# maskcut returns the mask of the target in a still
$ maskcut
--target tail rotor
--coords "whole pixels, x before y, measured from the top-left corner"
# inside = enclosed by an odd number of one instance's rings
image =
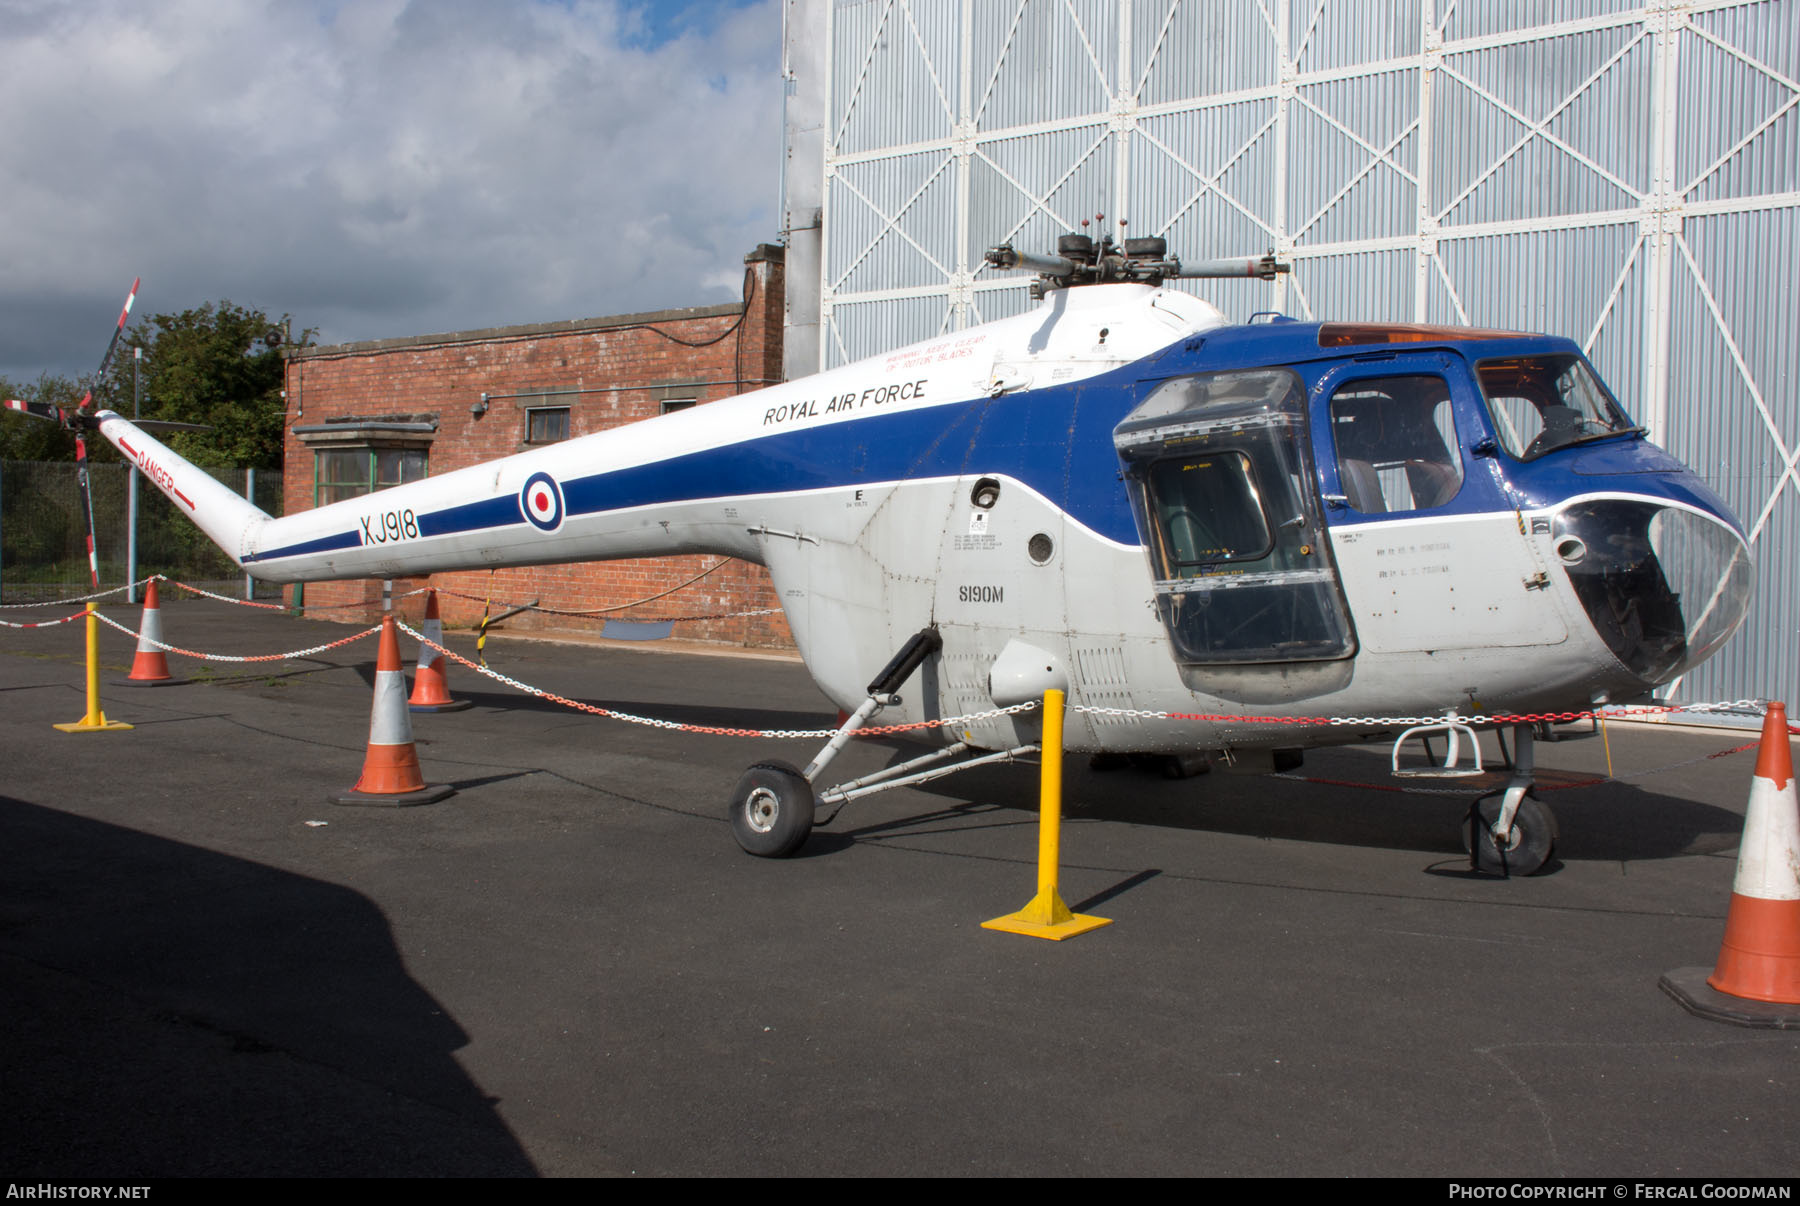
[[[98,591],[99,585],[94,511],[85,431],[91,427],[95,390],[103,385],[136,297],[142,278],[135,278],[123,306],[113,333],[92,383],[72,411],[47,403],[6,399],[4,408],[56,422],[75,433],[77,475],[86,523],[86,549],[92,589]]]

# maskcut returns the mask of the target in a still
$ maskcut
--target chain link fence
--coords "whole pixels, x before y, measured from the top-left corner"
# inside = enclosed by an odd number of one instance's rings
[[[85,545],[86,527],[76,466],[71,463],[0,461],[0,603],[36,602],[86,593],[90,587]],[[90,465],[96,538],[101,586],[114,586],[157,573],[237,597],[246,597],[244,574],[164,494],[140,480],[136,491],[136,565],[131,567],[130,476],[137,471],[123,464]],[[255,504],[273,516],[282,513],[282,476],[279,470],[210,469],[205,471],[242,496],[251,484]],[[279,586],[251,581],[252,596],[259,599],[279,599]]]

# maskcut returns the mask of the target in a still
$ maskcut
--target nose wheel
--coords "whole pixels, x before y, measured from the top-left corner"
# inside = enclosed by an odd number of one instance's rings
[[[1543,869],[1552,857],[1559,834],[1554,814],[1537,799],[1533,782],[1534,766],[1533,731],[1530,725],[1514,726],[1513,775],[1504,790],[1480,797],[1472,805],[1463,826],[1463,846],[1470,855],[1472,869],[1501,876],[1532,875]]]
[[[1535,874],[1547,864],[1553,854],[1559,834],[1554,814],[1531,795],[1521,794],[1509,826],[1501,830],[1499,823],[1506,806],[1501,795],[1483,797],[1475,802],[1463,827],[1463,843],[1471,858],[1471,869],[1502,876],[1522,876]]]

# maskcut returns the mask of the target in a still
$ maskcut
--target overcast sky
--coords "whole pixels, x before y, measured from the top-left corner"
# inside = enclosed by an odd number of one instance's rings
[[[223,299],[292,318],[328,343],[737,301],[745,251],[778,238],[781,152],[780,3],[768,0],[0,0],[0,376],[25,384],[45,371],[73,376],[94,370],[133,276],[144,278],[133,319]]]

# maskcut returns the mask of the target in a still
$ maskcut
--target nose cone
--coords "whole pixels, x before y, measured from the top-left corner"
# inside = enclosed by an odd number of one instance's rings
[[[1738,629],[1746,615],[1754,574],[1746,543],[1727,521],[1701,510],[1639,498],[1588,499],[1563,508],[1553,524],[1553,549],[1593,625],[1612,653],[1647,689],[1666,683],[1707,659]]]

